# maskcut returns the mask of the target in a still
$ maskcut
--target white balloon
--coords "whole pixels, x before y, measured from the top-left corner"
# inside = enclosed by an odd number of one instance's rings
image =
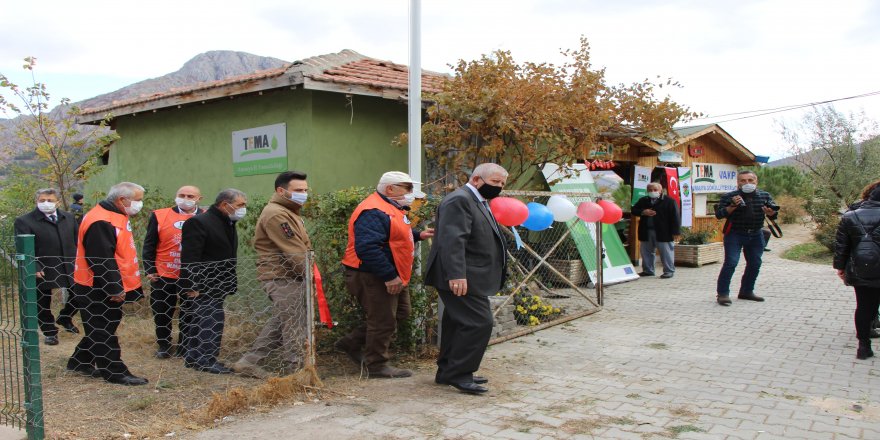
[[[577,208],[565,195],[552,195],[549,199],[546,205],[553,215],[555,221],[564,222],[569,220],[575,217],[577,213]]]

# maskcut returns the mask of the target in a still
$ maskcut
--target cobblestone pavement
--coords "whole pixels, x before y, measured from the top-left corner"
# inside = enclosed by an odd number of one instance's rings
[[[360,380],[353,378],[327,383],[336,393],[327,400],[279,408],[267,414],[243,417],[196,436],[201,439],[306,438],[631,439],[880,439],[880,360],[857,361],[853,323],[854,293],[842,284],[830,267],[779,259],[782,250],[804,236],[805,231],[788,227],[789,237],[771,243],[774,252],[766,253],[756,292],[768,299],[763,304],[734,299],[731,307],[719,307],[714,300],[714,285],[720,264],[678,269],[673,279],[651,278],[609,287],[603,312],[490,348],[480,373],[489,377],[491,391],[485,396],[470,396],[433,384],[433,369],[427,364],[411,378],[392,380]],[[731,288],[736,293],[741,267],[736,274]]]

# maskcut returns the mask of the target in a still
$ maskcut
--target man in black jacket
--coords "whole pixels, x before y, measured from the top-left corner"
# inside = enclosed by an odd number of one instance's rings
[[[78,224],[71,213],[58,209],[58,193],[55,189],[47,188],[36,191],[36,209],[15,219],[14,230],[16,235],[30,234],[35,236],[36,271],[38,296],[37,303],[39,324],[44,336],[46,345],[58,345],[56,321],[51,310],[52,289],[66,289],[71,287],[78,228]],[[73,334],[80,332],[73,324],[72,317],[77,311],[69,300],[59,313],[57,323]]]
[[[235,293],[237,289],[237,277],[236,270],[238,239],[235,224],[246,215],[247,196],[239,190],[230,188],[220,192],[212,206],[205,212],[189,219],[183,224],[181,250],[180,290],[191,300],[183,302],[184,313],[190,314],[191,319],[184,358],[186,367],[214,374],[228,374],[233,372],[218,360],[225,320],[224,301],[227,296]]]
[[[653,182],[647,185],[647,196],[640,198],[632,209],[632,215],[641,217],[638,228],[638,236],[642,261],[642,271],[639,276],[654,276],[655,260],[655,250],[659,250],[664,272],[660,277],[665,279],[672,278],[675,272],[674,259],[674,236],[680,235],[680,218],[675,201],[668,197],[662,195],[662,187],[659,183]]]

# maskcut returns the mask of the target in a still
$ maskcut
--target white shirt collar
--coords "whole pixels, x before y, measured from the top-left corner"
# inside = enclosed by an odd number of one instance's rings
[[[50,220],[50,216],[55,215],[57,219],[57,210],[47,214],[45,212],[44,214],[48,220],[49,218]]]
[[[476,196],[481,203],[485,201],[487,201],[487,199],[482,196],[479,192],[478,189],[469,182],[465,184]]]

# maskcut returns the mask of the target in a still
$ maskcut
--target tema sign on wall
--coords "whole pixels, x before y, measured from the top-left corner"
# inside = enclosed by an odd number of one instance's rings
[[[232,154],[234,177],[242,176],[279,173],[287,169],[286,123],[265,126],[232,132]]]

